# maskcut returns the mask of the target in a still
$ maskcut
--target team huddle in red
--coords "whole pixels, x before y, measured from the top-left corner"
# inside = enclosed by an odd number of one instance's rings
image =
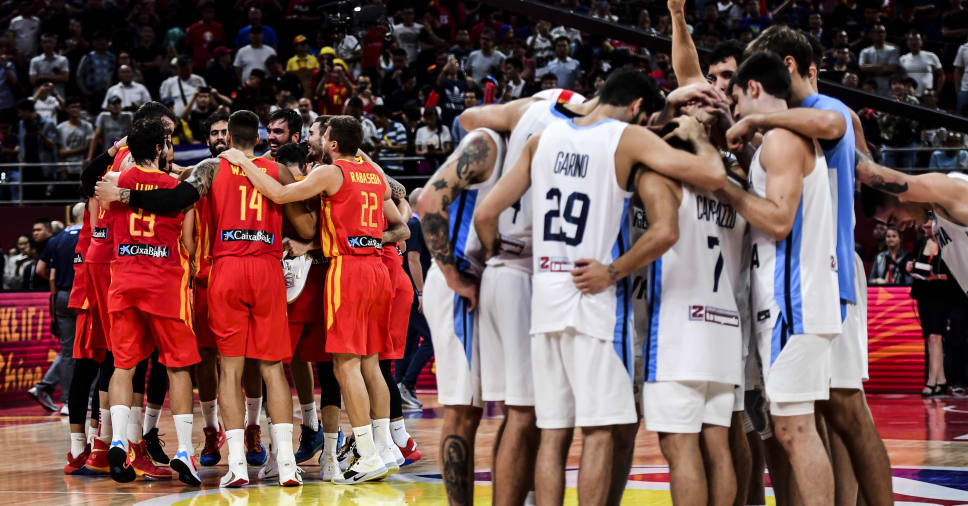
[[[363,138],[360,123],[350,116],[319,117],[312,125],[309,136],[300,143],[301,119],[295,111],[279,110],[270,117],[270,152],[255,158],[253,150],[259,140],[259,118],[250,111],[214,114],[208,122],[211,158],[187,169],[174,166],[170,136],[175,120],[166,107],[152,102],[140,107],[129,135],[85,167],[83,179],[89,199],[75,255],[75,280],[70,307],[79,313],[74,353],[80,365],[98,363],[79,378],[86,393],[99,373],[99,424],[93,417],[86,437],[83,416],[72,416],[67,474],[109,474],[117,481],[171,478],[175,472],[185,484],[200,485],[199,467],[219,464],[223,443],[228,445],[228,469],[218,484],[234,488],[249,483],[248,465],[260,466],[259,479],[277,478],[281,486],[302,484],[300,464],[319,453],[320,477],[329,482],[349,484],[383,478],[421,456],[403,424],[399,393],[390,376],[390,360],[403,357],[413,289],[402,263],[401,243],[410,235],[405,220],[411,215],[404,189],[358,150]],[[157,443],[157,419],[161,401],[149,398],[142,425],[144,365],[149,360],[157,370],[167,369],[169,399],[178,441],[176,455],[169,459]],[[282,363],[289,364],[303,411],[299,451],[293,449],[292,394]],[[193,368],[204,420],[204,447],[196,460],[193,442]],[[271,441],[267,452],[262,444],[259,421],[264,384]],[[341,399],[353,428],[345,444],[339,426]],[[322,421],[313,396],[313,362],[322,390]]]

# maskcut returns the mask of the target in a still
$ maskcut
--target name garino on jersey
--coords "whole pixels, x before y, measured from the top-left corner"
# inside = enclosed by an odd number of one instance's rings
[[[383,183],[380,178],[377,174],[370,172],[350,171],[350,178],[353,183],[368,184],[379,185]]]
[[[736,222],[736,210],[730,205],[702,195],[696,195],[697,215],[697,219],[712,222],[718,226],[723,228],[734,229]]]
[[[587,174],[587,170],[589,161],[589,154],[576,153],[558,152],[555,157],[554,168],[554,173],[566,176],[585,178]]]

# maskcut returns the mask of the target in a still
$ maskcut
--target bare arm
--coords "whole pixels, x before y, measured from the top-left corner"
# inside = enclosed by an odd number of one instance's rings
[[[306,202],[293,202],[283,205],[283,211],[287,219],[293,226],[300,237],[307,240],[311,240],[316,236],[317,228],[318,212],[308,206]],[[292,184],[295,179],[289,168],[285,165],[279,164],[279,175],[280,181],[283,185]]]
[[[493,189],[477,207],[474,214],[474,223],[479,239],[486,250],[486,257],[494,256],[500,250],[500,235],[498,231],[498,222],[500,214],[520,199],[531,185],[531,162],[540,134],[536,134],[530,138],[519,156],[510,169],[503,174]]]
[[[670,12],[672,28],[672,63],[674,72],[681,86],[701,82],[706,82],[700,64],[698,53],[687,26],[684,10],[685,0],[669,0],[667,4]]]
[[[857,180],[877,190],[895,195],[902,201],[934,204],[942,208],[947,215],[961,223],[968,223],[968,202],[963,196],[968,193],[968,183],[939,173],[928,173],[917,175],[911,175],[888,168],[876,163],[865,154],[855,150]]]
[[[963,81],[964,67],[955,67],[954,72],[954,80],[953,82],[957,89]]]
[[[264,172],[258,167],[242,152],[233,148],[221,153],[220,157],[241,168],[254,187],[267,198],[278,204],[301,201],[322,194],[331,194],[337,190],[342,183],[342,174],[336,166],[324,166],[312,171],[303,180],[287,185],[283,185]],[[337,179],[336,173],[340,174]]]
[[[387,221],[387,228],[382,235],[382,240],[383,244],[392,244],[409,239],[410,232],[405,219],[401,215],[397,207],[394,203],[392,199],[386,199],[383,206],[384,216]]]
[[[726,185],[723,191],[737,211],[747,219],[752,226],[768,234],[776,240],[781,240],[787,237],[792,229],[801,198],[804,174],[809,159],[811,169],[814,155],[812,145],[805,139],[789,131],[777,129],[770,132],[765,136],[760,154],[760,161],[767,173],[766,198],[761,198],[734,185]]]
[[[37,265],[36,263],[35,273],[39,276],[45,279],[52,280],[53,278],[53,273],[54,269],[49,267],[46,261],[42,260],[38,260]]]
[[[417,251],[408,251],[406,254],[410,273],[415,287],[418,292],[422,292],[424,284],[424,275],[420,261],[420,253]]]
[[[194,231],[195,213],[194,208],[185,213],[184,219],[182,225],[182,229],[181,242],[187,251],[190,258],[194,258],[196,246]]]
[[[759,130],[768,130],[776,128],[780,128],[792,131],[809,138],[832,140],[838,139],[846,133],[846,121],[842,114],[835,111],[810,108],[794,108],[767,114],[751,114],[733,125],[727,132],[727,146],[732,150],[740,148],[753,133]]]
[[[697,154],[693,154],[673,148],[652,132],[643,127],[633,125],[625,128],[616,155],[616,160],[622,159],[622,164],[631,167],[640,162],[647,167],[666,176],[703,189],[713,191],[720,189],[728,183],[724,166],[718,150],[710,144],[701,125],[691,118],[679,118],[680,128],[675,132],[684,132],[685,125],[689,122],[688,140],[692,141]]]
[[[850,111],[855,140],[855,148],[869,157],[870,155],[862,125],[859,118],[855,112],[852,110]]]
[[[495,104],[473,107],[464,111],[459,118],[461,127],[468,132],[477,128],[488,128],[500,132],[507,132],[511,131],[527,108],[538,99],[528,97],[516,100],[505,104]]]

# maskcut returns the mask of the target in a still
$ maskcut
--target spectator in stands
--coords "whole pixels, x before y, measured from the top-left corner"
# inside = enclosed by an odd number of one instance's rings
[[[19,83],[17,77],[16,69],[14,63],[4,54],[0,54],[0,121],[9,121],[13,119],[14,106],[16,105],[15,98],[15,91]]]
[[[15,17],[10,21],[8,29],[14,33],[16,37],[16,47],[27,58],[31,58],[39,53],[38,48],[38,37],[40,30],[41,21],[36,15],[39,7],[38,2],[26,2],[20,9],[20,14]]]
[[[850,61],[850,51],[848,46],[844,44],[834,50],[833,56],[832,60],[826,61],[821,72],[821,77],[827,79],[837,82],[842,81],[845,74],[852,73],[856,75],[859,71],[858,66]]]
[[[719,12],[715,3],[707,3],[703,8],[703,15],[702,19],[696,22],[693,31],[694,36],[701,37],[709,34],[720,37],[727,33],[728,28],[725,20],[719,17]]]
[[[917,121],[906,116],[890,114],[881,112],[878,117],[878,124],[880,128],[884,146],[886,148],[912,148],[916,146],[916,142],[920,137],[918,130],[919,125]],[[882,153],[882,163],[892,168],[910,168],[914,166],[916,159],[916,153],[909,151],[896,151],[885,149]],[[896,73],[890,80],[890,85],[893,98],[900,101],[919,105],[918,99],[909,94],[905,77]]]
[[[265,64],[267,72],[267,77],[264,86],[268,86],[271,90],[273,96],[279,96],[280,92],[284,92],[284,96],[295,97],[296,101],[300,97],[304,96],[305,92],[302,81],[295,74],[287,72],[284,68],[282,60],[276,55],[272,55],[266,58]]]
[[[390,61],[390,65],[383,69],[382,92],[382,96],[388,96],[398,89],[402,86],[402,76],[404,72],[409,69],[406,59],[406,54],[404,49],[396,48],[391,51]]]
[[[739,3],[732,0],[720,0],[715,3],[721,17],[726,20],[727,24],[731,29],[735,27],[736,23],[745,15],[745,8]]]
[[[379,161],[382,167],[389,170],[402,171],[403,167],[401,163],[392,161],[394,158],[402,156],[408,149],[407,136],[407,130],[403,124],[391,118],[385,106],[380,105],[373,108],[372,113],[373,122],[377,128],[377,134],[380,140]]]
[[[424,108],[423,115],[424,124],[417,129],[415,138],[416,156],[423,156],[431,162],[433,167],[438,166],[452,150],[452,139],[448,127],[441,124],[437,107]]]
[[[953,62],[954,72],[954,81],[956,92],[956,113],[961,114],[968,114],[968,73],[964,72],[968,64],[968,41],[959,47],[955,58]]]
[[[845,72],[841,79],[841,84],[845,86],[850,88],[857,89],[859,84],[859,77],[857,73],[851,72]]]
[[[358,38],[351,33],[343,32],[339,32],[334,35],[335,37],[334,47],[337,57],[342,60],[347,64],[349,70],[348,74],[354,78],[360,75],[361,69],[362,46]]]
[[[93,140],[94,128],[91,123],[81,118],[81,100],[75,97],[67,99],[65,103],[67,114],[67,119],[57,125],[59,146],[58,157],[60,161],[75,164],[67,167],[62,167],[61,170],[65,170],[72,175],[80,175],[82,164],[89,161],[90,144]]]
[[[40,80],[31,99],[34,103],[35,110],[39,116],[52,122],[56,122],[58,113],[64,106],[63,98],[57,94],[57,90],[53,83],[48,80]]]
[[[120,97],[122,101],[122,109],[128,111],[134,111],[139,107],[145,103],[151,101],[151,94],[143,84],[133,81],[134,74],[133,70],[130,66],[122,64],[118,69],[118,74],[119,82],[108,89],[101,107],[103,110],[107,105],[108,99],[112,97]]]
[[[886,43],[886,28],[881,23],[873,26],[871,33],[872,45],[863,49],[859,56],[859,63],[861,71],[867,76],[872,76],[877,83],[877,92],[885,96],[891,93],[889,78],[898,71],[899,53],[896,47]]]
[[[319,63],[316,57],[308,53],[308,42],[305,35],[297,35],[293,41],[295,53],[287,62],[285,68],[286,72],[295,75],[301,82],[304,90],[300,97],[309,95],[312,90],[309,89],[309,85],[312,75],[319,67]]]
[[[263,82],[266,76],[264,71],[260,69],[254,69],[250,74],[248,78],[234,93],[233,106],[233,110],[254,110],[256,103],[264,97]]]
[[[206,86],[202,86],[197,89],[188,105],[183,111],[181,117],[188,125],[189,128],[194,134],[206,131],[205,126],[207,120],[218,108],[215,98],[216,92]]]
[[[163,103],[168,100],[172,101],[174,114],[180,117],[193,98],[198,88],[208,86],[204,78],[192,72],[193,68],[192,57],[186,54],[178,57],[176,62],[178,73],[165,80],[160,87],[159,95]]]
[[[278,48],[278,38],[275,30],[271,27],[263,24],[263,11],[259,8],[254,6],[249,8],[248,13],[248,20],[250,24],[240,30],[235,39],[235,47],[240,48],[244,46],[250,42],[250,33],[253,28],[258,27],[263,31],[263,41],[265,45],[270,46],[274,48]]]
[[[131,55],[134,68],[141,73],[145,87],[151,92],[153,97],[157,97],[157,92],[163,80],[162,71],[167,68],[163,64],[164,50],[157,44],[155,28],[149,24],[139,28],[139,43],[131,49]]]
[[[81,58],[77,70],[77,83],[80,90],[87,99],[88,111],[96,111],[102,103],[106,90],[111,86],[117,63],[116,55],[108,50],[108,38],[106,32],[96,32],[94,36],[92,45],[93,49]]]
[[[133,117],[132,112],[122,111],[122,101],[120,97],[114,96],[110,96],[105,110],[97,115],[95,122],[95,129],[92,141],[87,154],[87,159],[93,159],[95,151],[98,151],[98,144],[100,140],[101,149],[107,149],[116,141],[124,137],[131,126]]]
[[[533,56],[535,63],[538,68],[544,67],[554,56],[553,40],[550,34],[551,23],[546,20],[537,20],[535,27],[535,33],[527,39],[528,50]],[[644,9],[643,12],[649,12]]]
[[[313,110],[312,103],[308,98],[303,97],[298,100],[298,110],[303,121],[303,125],[301,134],[301,138],[306,139],[309,135],[309,130],[315,120],[319,115]]]
[[[395,91],[386,99],[385,103],[392,116],[399,118],[405,107],[415,105],[419,108],[419,91],[417,87],[417,77],[415,72],[410,69],[406,69],[401,75],[400,79],[401,83],[401,87]]]
[[[30,83],[35,86],[42,80],[48,80],[54,83],[58,95],[65,96],[65,86],[69,78],[69,63],[66,57],[56,53],[58,38],[56,34],[46,32],[41,38],[42,54],[30,59],[29,75]]]
[[[917,90],[915,95],[920,98],[926,89],[939,90],[943,87],[945,76],[939,59],[933,52],[922,50],[923,42],[921,34],[916,30],[911,30],[907,35],[907,44],[910,52],[900,57],[899,64],[906,74],[917,82]]]
[[[252,70],[257,69],[267,71],[265,62],[268,57],[276,55],[276,51],[272,48],[263,44],[263,32],[262,27],[255,26],[249,30],[250,43],[237,51],[233,64],[240,80],[245,81]]]
[[[17,136],[20,142],[19,149],[23,162],[35,164],[44,163],[43,167],[34,166],[24,168],[24,172],[19,174],[19,178],[25,182],[34,181],[52,180],[55,174],[51,165],[57,161],[56,152],[57,147],[58,131],[55,123],[39,117],[34,109],[34,105],[28,98],[18,102],[17,109],[19,119]],[[25,199],[32,199],[38,197],[36,189],[26,188]]]
[[[577,81],[581,78],[582,72],[580,63],[569,55],[570,47],[568,39],[562,36],[555,38],[555,58],[550,61],[545,67],[538,69],[538,73],[542,75],[550,73],[555,75],[557,79],[557,86],[564,89],[575,89]]]
[[[218,46],[214,51],[214,57],[211,61],[207,63],[204,76],[206,83],[214,89],[220,90],[230,97],[242,84],[232,66],[233,59],[231,49],[222,46]]]
[[[948,150],[937,150],[932,152],[929,163],[929,168],[933,169],[937,168],[953,170],[964,170],[968,169],[968,152],[964,149],[950,149],[953,148],[965,148],[963,134],[958,132],[950,131],[945,136],[943,145]]]
[[[460,69],[458,58],[454,55],[450,55],[446,64],[438,75],[436,83],[436,91],[440,97],[439,102],[442,111],[441,120],[444,124],[450,125],[465,108],[465,94],[468,88],[466,75]]]
[[[373,89],[373,82],[370,76],[365,74],[361,74],[356,82],[355,95],[360,98],[363,103],[363,112],[369,114],[373,107],[384,103],[382,97],[374,94]]]
[[[320,81],[316,88],[314,95],[316,97],[320,114],[327,115],[338,115],[342,114],[345,103],[354,88],[348,76],[347,67],[341,60],[335,60],[333,64],[325,78]]]
[[[401,22],[393,25],[393,31],[397,46],[405,51],[407,56],[407,63],[411,64],[416,61],[420,48],[419,38],[423,25],[414,22],[414,9],[410,6],[406,6],[398,12]]]
[[[511,100],[520,98],[530,96],[533,89],[532,83],[527,82],[522,76],[524,69],[521,59],[516,57],[510,57],[505,61],[507,84],[507,92],[505,96]]]
[[[225,45],[226,37],[222,24],[215,20],[215,9],[214,2],[210,0],[203,0],[197,7],[201,12],[201,20],[191,25],[185,33],[185,43],[192,57],[190,61],[195,62],[193,69],[197,71],[202,71],[205,65],[211,58],[210,48]]]
[[[41,217],[35,219],[32,227],[31,238],[31,246],[37,249],[38,253],[44,250],[49,240],[54,234],[52,229],[51,220],[47,218]]]
[[[745,29],[749,29],[753,32],[754,36],[762,31],[772,25],[772,20],[770,16],[761,14],[759,1],[755,0],[746,0],[746,8],[744,16],[736,23],[735,28],[738,30]]]
[[[909,255],[902,247],[899,229],[893,226],[888,226],[885,236],[886,249],[876,255],[869,279],[869,285],[907,285],[911,284],[911,279],[905,268]]]
[[[463,28],[456,31],[455,43],[448,51],[449,53],[455,56],[462,67],[466,64],[466,59],[474,49],[471,43],[470,36],[468,30]]]
[[[490,74],[500,69],[506,57],[504,54],[494,49],[494,29],[486,28],[481,32],[480,41],[480,49],[471,52],[466,61],[463,69],[476,85],[482,86],[482,81]]]
[[[363,116],[363,101],[358,97],[352,97],[347,101],[344,114],[354,117],[361,123],[363,134],[363,143],[361,148],[366,152],[372,152],[373,148],[380,144],[380,138],[377,132],[377,128],[371,120]]]
[[[10,250],[6,256],[5,260],[3,276],[3,290],[18,290],[22,289],[23,267],[29,258],[28,254],[30,249],[30,238],[27,234],[22,234],[17,237],[16,247]]]

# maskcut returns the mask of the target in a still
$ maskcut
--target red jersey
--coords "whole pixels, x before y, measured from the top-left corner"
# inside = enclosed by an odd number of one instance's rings
[[[82,227],[79,234],[74,256],[73,263],[75,274],[75,281],[71,289],[68,307],[74,309],[87,309],[88,305],[86,285],[86,278],[82,272],[84,262],[91,240],[92,230],[90,222],[90,215],[86,205],[83,217]]]
[[[185,213],[159,215],[121,205],[117,211],[113,234],[116,247],[116,255],[111,264],[112,279],[119,282],[111,282],[108,295],[108,311],[115,312],[134,307],[151,314],[187,321],[191,316],[189,289],[189,256],[181,242],[182,226]],[[149,190],[161,188],[173,188],[179,181],[160,170],[136,167],[122,173],[118,182],[119,187],[140,190]]]
[[[386,227],[383,215],[383,203],[387,185],[380,174],[373,166],[357,157],[354,161],[339,159],[332,163],[342,171],[343,183],[334,195],[322,199],[322,211],[320,217],[320,242],[324,256],[335,257],[342,255],[379,255],[381,251],[382,233]]]
[[[195,212],[194,224],[195,240],[195,253],[194,262],[196,271],[194,275],[194,279],[206,286],[211,269],[212,259],[212,227],[210,205],[211,199],[207,197],[197,201],[194,208]]]
[[[395,242],[391,244],[384,244],[382,248],[382,258],[384,262],[388,267],[395,264],[402,266],[403,252]]]
[[[97,221],[97,225],[93,228],[90,243],[85,260],[88,263],[106,264],[111,262],[114,257],[115,253],[112,225],[115,218],[115,210],[120,207],[121,203],[111,203],[107,208],[99,206]],[[123,163],[130,153],[128,147],[121,147],[115,155],[110,171],[119,172]]]
[[[233,165],[224,159],[220,159],[220,166],[209,193],[209,208],[213,239],[211,254],[213,258],[226,256],[271,255],[278,259],[282,259],[282,207],[265,198],[253,187],[241,168]],[[276,162],[263,158],[254,158],[253,163],[271,177],[278,180],[278,167]]]

